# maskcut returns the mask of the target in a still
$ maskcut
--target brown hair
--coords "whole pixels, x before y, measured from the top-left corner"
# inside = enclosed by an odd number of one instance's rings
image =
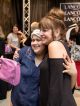
[[[55,7],[53,8],[49,11],[48,15],[53,17],[64,21],[64,11],[59,8]]]
[[[66,27],[63,21],[52,17],[53,16],[46,16],[42,18],[39,24],[40,29],[42,30],[47,29],[51,29],[52,31],[53,39],[54,37],[54,33],[56,29],[60,29],[60,35],[62,40],[65,36],[64,36],[66,32]]]

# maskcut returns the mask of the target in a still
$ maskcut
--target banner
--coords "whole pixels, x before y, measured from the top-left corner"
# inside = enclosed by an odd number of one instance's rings
[[[64,20],[66,24],[68,27],[72,24],[76,22],[79,23],[80,23],[80,2],[78,3],[60,3],[60,8],[64,11],[65,15]]]

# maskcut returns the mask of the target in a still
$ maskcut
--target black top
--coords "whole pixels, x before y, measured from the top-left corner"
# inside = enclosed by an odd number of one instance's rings
[[[40,106],[76,106],[76,104],[72,94],[71,85],[70,76],[67,74],[63,74],[62,72],[64,69],[63,65],[61,64],[65,61],[62,59],[58,59],[60,58],[54,59],[52,59],[48,58],[50,59],[45,59],[42,63],[40,67]],[[70,55],[69,52],[69,50],[67,46],[66,45],[65,43],[64,45],[65,47],[69,55]]]
[[[44,60],[40,65],[40,106],[48,106],[46,104],[48,99],[48,95],[49,81],[49,71],[48,67],[49,69],[48,65],[48,61],[46,57]]]

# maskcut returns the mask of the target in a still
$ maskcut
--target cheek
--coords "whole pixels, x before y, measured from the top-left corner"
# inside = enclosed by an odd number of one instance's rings
[[[31,45],[32,47],[32,43],[31,41]]]
[[[33,43],[31,43],[31,47],[33,48]]]

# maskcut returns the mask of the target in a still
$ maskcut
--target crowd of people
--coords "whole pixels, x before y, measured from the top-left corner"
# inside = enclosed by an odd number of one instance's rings
[[[77,71],[75,63],[73,59],[71,59],[71,57],[70,50],[68,46],[68,42],[66,40],[66,26],[64,22],[64,12],[58,8],[52,8],[47,15],[43,17],[40,21],[41,22],[35,22],[32,24],[31,25],[31,34],[28,39],[21,31],[19,31],[17,25],[13,26],[13,32],[8,35],[7,38],[7,43],[12,50],[13,54],[14,52],[13,59],[19,63],[20,65],[20,83],[15,86],[8,84],[10,86],[11,92],[11,106],[76,106],[76,104],[75,100],[73,96],[74,90],[76,83],[77,75]],[[20,45],[21,43],[21,47]]]

